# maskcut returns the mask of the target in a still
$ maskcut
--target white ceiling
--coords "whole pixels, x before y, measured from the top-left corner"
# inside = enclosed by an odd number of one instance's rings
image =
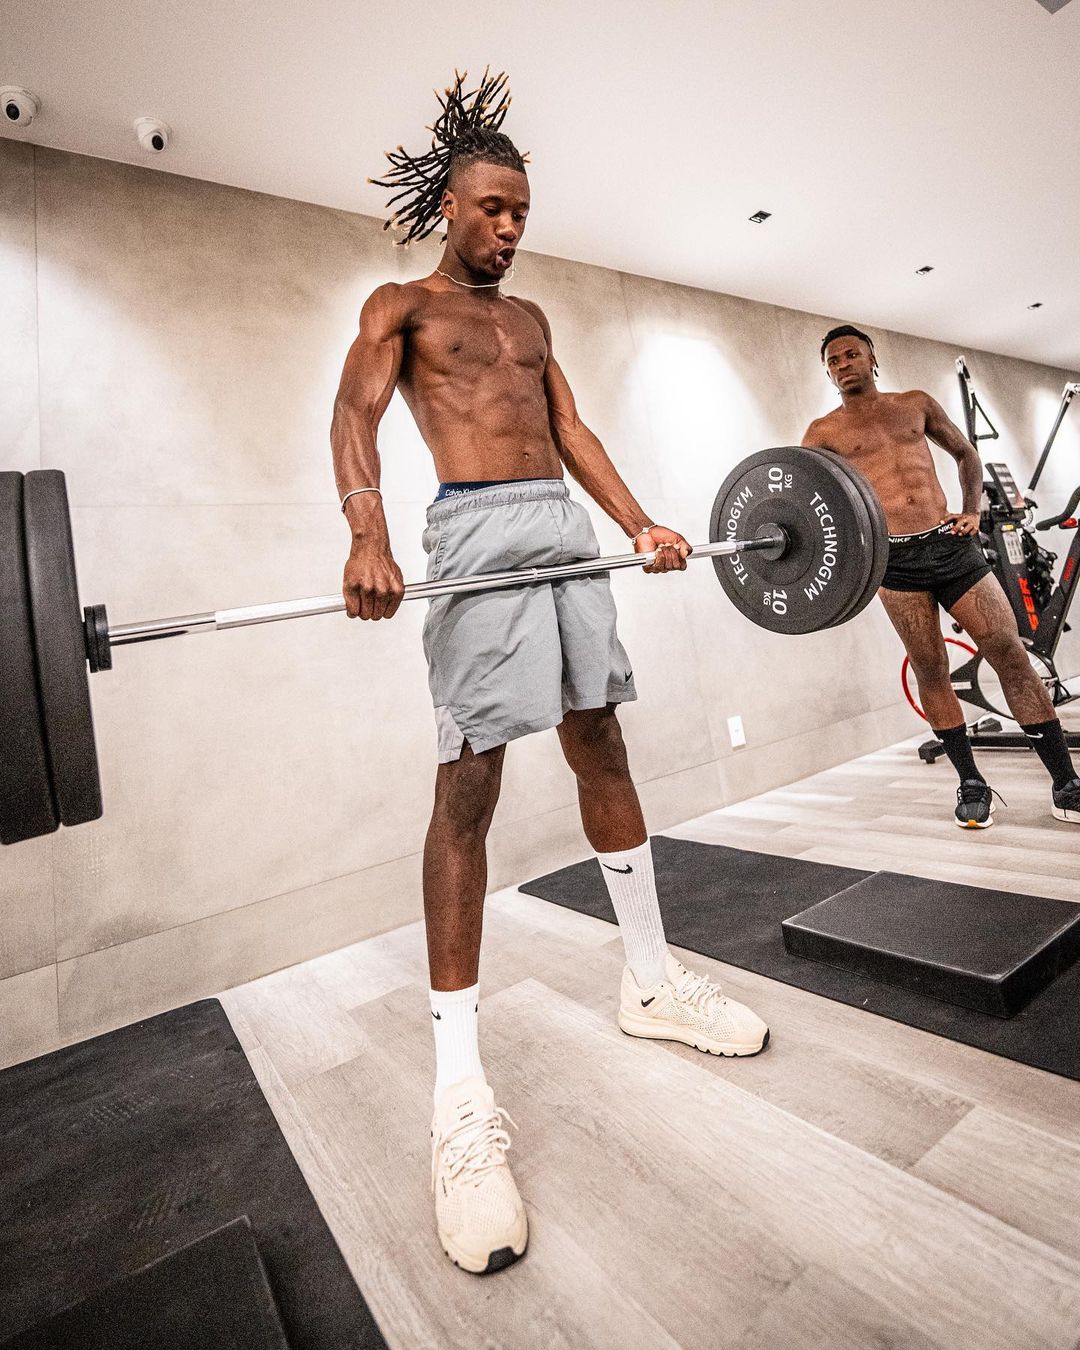
[[[384,193],[364,183],[396,143],[423,149],[435,106],[430,87],[445,84],[456,64],[478,74],[486,63],[509,70],[515,101],[505,128],[532,157],[533,210],[525,245],[534,250],[1080,370],[1080,2],[1051,15],[1039,0],[892,0],[492,0],[412,6],[394,0],[88,0],[43,6],[39,0],[0,0],[0,85],[26,85],[42,99],[42,112],[24,133],[0,123],[6,136],[380,216]],[[175,133],[167,153],[153,159],[139,148],[130,124],[146,113],[166,119]],[[764,226],[746,220],[759,207],[774,213]]]

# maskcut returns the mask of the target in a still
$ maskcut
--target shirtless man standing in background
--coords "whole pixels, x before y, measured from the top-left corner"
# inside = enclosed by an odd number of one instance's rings
[[[1061,727],[1047,691],[1029,662],[1011,607],[978,542],[983,476],[979,454],[931,396],[920,390],[886,394],[876,387],[877,366],[871,337],[849,324],[827,332],[819,351],[829,378],[841,395],[841,406],[808,426],[801,445],[826,449],[851,460],[874,487],[886,516],[890,535],[889,562],[879,595],[913,665],[925,713],[960,778],[954,819],[962,828],[985,828],[992,824],[993,795],[975,763],[961,706],[951,685],[947,653],[940,625],[939,604],[960,624],[999,677],[1009,708],[1052,777],[1052,815],[1060,820],[1080,825],[1080,786]],[[962,511],[949,514],[926,437],[956,459],[963,496]]]

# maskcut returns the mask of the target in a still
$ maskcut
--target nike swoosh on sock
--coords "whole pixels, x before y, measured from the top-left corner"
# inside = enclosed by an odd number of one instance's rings
[[[623,874],[629,874],[633,872],[633,867],[629,865],[623,868],[611,866],[606,864],[602,864],[603,867],[616,873]]]

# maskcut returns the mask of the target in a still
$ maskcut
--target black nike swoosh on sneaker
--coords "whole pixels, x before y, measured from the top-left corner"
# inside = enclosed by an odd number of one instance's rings
[[[435,1020],[442,1020],[439,1012],[432,1010],[432,1015]]]
[[[648,1006],[654,1001],[656,996],[653,996],[646,1000],[641,1000],[641,1005],[643,1008]]]
[[[633,867],[629,865],[623,868],[610,866],[606,864],[601,865],[606,869],[621,874],[629,874],[633,872]]]

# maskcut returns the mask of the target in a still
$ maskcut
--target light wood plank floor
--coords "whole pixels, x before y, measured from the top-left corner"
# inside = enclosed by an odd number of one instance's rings
[[[487,1074],[519,1127],[511,1156],[533,1227],[527,1258],[506,1272],[480,1280],[450,1266],[436,1243],[428,1185],[430,1089],[433,1068],[422,930],[415,924],[229,991],[222,998],[275,1113],[365,1295],[394,1350],[435,1347],[793,1350],[1076,1350],[1080,1345],[1080,1085],[703,958],[683,954],[768,1018],[774,1042],[757,1058],[735,1062],[621,1036],[614,1021],[622,949],[612,926],[509,890],[490,898],[482,970],[481,1036]],[[1048,817],[1046,778],[1030,754],[983,756],[984,769],[1010,804],[990,831],[960,833],[950,822],[955,778],[946,764],[922,765],[913,740],[702,818],[668,833],[789,855],[1080,900],[1080,832]]]

